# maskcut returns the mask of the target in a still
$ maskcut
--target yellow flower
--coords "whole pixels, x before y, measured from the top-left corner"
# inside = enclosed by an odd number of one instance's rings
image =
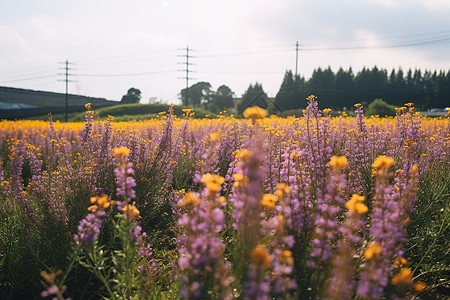
[[[220,136],[218,132],[213,132],[215,133],[212,133],[209,137],[211,141],[219,141],[220,137]]]
[[[196,196],[194,192],[188,192],[181,201],[178,202],[179,206],[183,207],[202,203],[202,200]]]
[[[292,255],[292,252],[288,250],[283,250],[279,255],[280,262],[284,263],[291,266],[295,263],[294,262]]]
[[[411,269],[407,268],[403,268],[399,273],[395,274],[391,281],[391,282],[393,285],[404,284],[408,284],[412,282],[412,273]]]
[[[365,197],[357,194],[353,194],[351,199],[345,203],[346,208],[350,211],[354,212],[358,214],[362,214],[368,211],[368,209],[366,205],[362,203],[365,199]]]
[[[262,266],[267,267],[269,267],[271,262],[271,258],[267,250],[265,245],[258,245],[251,251],[250,256],[255,263]]]
[[[130,212],[135,216],[139,216],[140,213],[138,209],[133,205],[132,205],[129,204],[122,208],[124,209],[121,209],[125,212],[129,211]]]
[[[98,209],[98,205],[93,205],[89,207],[88,206],[88,211],[97,210]]]
[[[401,257],[397,257],[395,260],[394,264],[394,268],[400,268],[400,266],[405,265],[407,262],[405,258]]]
[[[258,106],[252,106],[254,107],[249,107],[244,110],[243,115],[246,118],[256,119],[260,118],[264,118],[266,117],[268,113],[267,110],[264,109]]]
[[[306,98],[309,102],[311,102],[315,101],[317,97],[315,95],[311,95]]]
[[[344,156],[332,156],[330,161],[329,164],[332,167],[336,169],[343,169],[347,167],[347,163],[348,161],[346,157]]]
[[[277,186],[278,190],[274,193],[279,197],[282,198],[288,195],[292,191],[292,187],[289,186],[285,183],[279,183]]]
[[[238,159],[244,160],[244,161],[248,159],[248,157],[252,156],[253,154],[252,152],[246,149],[242,149],[244,150],[236,150],[235,153],[235,157]]]
[[[370,243],[368,248],[365,249],[363,253],[366,259],[369,260],[370,260],[382,253],[383,248],[376,243],[377,242],[374,242]]]
[[[413,287],[415,291],[420,293],[421,292],[425,290],[426,288],[426,284],[423,282],[420,281],[416,283],[413,286]]]
[[[125,147],[121,147],[119,148],[115,148],[113,149],[113,153],[116,158],[123,159],[127,156],[129,155],[130,151],[131,150]]]
[[[91,103],[86,103],[85,106],[86,109],[89,110],[91,109]]]
[[[387,169],[393,164],[394,160],[394,159],[383,155],[379,155],[372,165],[373,168],[377,169],[384,168],[382,169]]]
[[[416,174],[418,171],[418,167],[415,163],[411,168],[411,173]]]
[[[210,174],[211,173],[206,173],[208,174],[203,175],[201,179],[201,182],[205,184],[207,188],[211,193],[215,193],[219,192],[220,188],[220,186],[224,183],[224,179],[222,176]]]
[[[243,187],[247,185],[249,181],[249,178],[246,176],[242,174],[233,174],[233,178],[235,179],[233,186],[237,188],[238,187]]]
[[[261,204],[270,210],[274,209],[275,207],[276,202],[278,201],[278,197],[276,195],[272,194],[264,194],[261,201]]]
[[[115,201],[109,201],[107,195],[103,194],[101,196],[91,197],[90,200],[91,204],[92,203],[96,205],[92,205],[89,210],[101,208],[108,208],[110,205],[115,203]]]

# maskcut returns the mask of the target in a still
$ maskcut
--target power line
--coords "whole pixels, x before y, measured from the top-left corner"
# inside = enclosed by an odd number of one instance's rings
[[[65,75],[65,79],[57,81],[64,81],[65,83],[65,122],[68,122],[68,83],[73,81],[71,80],[69,80],[69,76],[74,76],[74,75],[69,73],[69,70],[74,70],[71,68],[69,68],[69,65],[73,65],[73,63],[69,63],[69,60],[68,62],[67,58],[65,62],[59,62],[59,64],[65,64],[65,67],[58,69],[62,69],[65,70],[65,73],[60,73],[57,75]]]
[[[179,55],[179,57],[183,57],[185,58],[185,62],[184,63],[182,62],[179,64],[183,64],[185,65],[185,69],[178,71],[185,72],[185,76],[183,77],[179,77],[179,79],[184,79],[186,80],[185,101],[186,101],[185,105],[189,105],[189,99],[188,95],[189,89],[189,79],[194,79],[190,77],[190,73],[194,72],[188,68],[190,67],[188,66],[193,65],[193,64],[189,62],[189,59],[194,57],[190,55],[190,51],[195,51],[191,49],[190,50],[189,46],[185,46],[187,47],[179,50],[185,50],[187,54],[183,55]]]
[[[19,82],[24,81],[28,81],[32,80],[48,78],[52,77],[56,77],[56,75],[52,74],[54,75],[48,75],[38,76],[30,77],[19,79],[11,80],[7,81],[3,81],[1,82],[2,84],[6,83]]]
[[[76,76],[87,77],[124,77],[135,76],[150,75],[154,74],[171,73],[178,71],[176,70],[169,70],[167,71],[154,71],[150,72],[132,73],[112,74],[79,74]]]
[[[327,50],[325,51],[334,50],[351,50],[374,49],[379,49],[402,48],[407,47],[422,46],[433,45],[448,42],[450,41],[450,37],[445,37],[441,38],[433,39],[412,41],[407,43],[402,43],[388,44],[380,46],[359,46],[325,47],[321,47],[311,48],[305,47],[301,50],[306,51],[322,51]]]

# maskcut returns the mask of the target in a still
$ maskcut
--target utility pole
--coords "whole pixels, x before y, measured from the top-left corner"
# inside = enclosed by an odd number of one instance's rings
[[[190,104],[189,103],[189,95],[188,97],[189,89],[189,79],[194,79],[188,75],[193,72],[193,71],[189,69],[189,66],[194,64],[189,62],[189,59],[194,57],[190,55],[190,51],[194,51],[188,47],[190,46],[185,46],[187,47],[179,50],[185,50],[187,54],[183,55],[178,55],[179,57],[183,57],[185,58],[185,62],[179,63],[185,65],[185,69],[179,71],[185,72],[185,76],[183,77],[179,77],[179,79],[184,79],[186,80],[186,84],[185,101],[186,105]]]
[[[294,94],[295,100],[297,97],[297,88],[298,82],[297,84],[298,68],[298,58],[299,44],[297,40],[296,45],[296,58],[295,75],[294,83],[295,87],[294,90]]]
[[[59,64],[64,64],[65,66],[58,69],[66,70],[65,71],[65,73],[58,73],[58,75],[64,75],[66,79],[60,80],[57,81],[64,81],[65,83],[65,122],[68,122],[68,83],[73,81],[71,80],[69,80],[69,76],[74,76],[73,74],[69,74],[69,70],[74,70],[68,66],[73,64],[68,62],[67,58],[65,62],[59,62]]]

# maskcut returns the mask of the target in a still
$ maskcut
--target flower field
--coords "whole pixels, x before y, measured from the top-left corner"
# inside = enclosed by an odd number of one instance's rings
[[[256,107],[244,111],[245,120],[222,115],[215,119],[194,119],[188,109],[180,119],[169,113],[160,119],[135,122],[115,122],[113,117],[100,121],[88,104],[85,123],[66,123],[34,121],[2,121],[0,144],[0,299],[7,299],[387,299],[447,299],[450,293],[449,229],[450,225],[450,115],[442,118],[426,118],[418,115],[411,103],[397,109],[396,118],[364,117],[363,108],[355,104],[356,117],[329,117],[329,110],[319,110],[315,96],[310,96],[303,118],[266,117],[267,111]]]

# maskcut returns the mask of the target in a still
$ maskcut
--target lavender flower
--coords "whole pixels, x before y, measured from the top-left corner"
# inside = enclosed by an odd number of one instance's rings
[[[119,201],[117,202],[119,210],[123,210],[136,196],[134,189],[133,189],[136,185],[135,179],[129,175],[134,175],[133,165],[126,158],[130,152],[130,150],[124,147],[114,148],[114,156],[120,161],[117,167],[114,171],[115,176],[118,187],[115,194],[119,197],[122,197],[123,201]]]
[[[316,235],[312,242],[313,249],[311,256],[323,261],[328,261],[332,256],[332,246],[337,238],[337,233],[338,226],[337,219],[337,215],[340,211],[340,205],[344,203],[344,200],[341,195],[346,185],[345,176],[342,172],[343,169],[347,167],[347,160],[345,156],[339,157],[333,156],[329,164],[332,168],[332,174],[329,178],[326,187],[325,193],[322,199],[317,199],[317,213],[315,221],[316,228],[315,233]]]
[[[223,253],[225,250],[225,246],[221,239],[217,236],[217,232],[224,229],[225,221],[224,215],[220,207],[225,204],[222,197],[217,194],[223,181],[223,177],[206,174],[200,180],[205,187],[200,194],[189,192],[179,204],[187,210],[178,221],[178,225],[185,229],[185,234],[179,236],[178,240],[180,256],[178,260],[178,265],[182,274],[181,278],[183,286],[180,294],[183,298],[194,299],[205,297],[210,293],[217,295],[220,299],[231,299],[231,292],[229,286],[233,279],[229,274],[230,264],[223,261]]]
[[[77,228],[78,232],[74,237],[75,242],[82,248],[89,244],[92,244],[97,238],[100,232],[101,227],[103,222],[101,218],[107,214],[103,211],[96,211],[88,214],[83,220],[81,220]]]

